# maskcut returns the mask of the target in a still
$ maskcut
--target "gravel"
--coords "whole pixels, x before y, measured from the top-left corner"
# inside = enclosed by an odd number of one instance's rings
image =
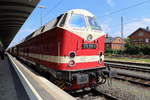
[[[150,94],[149,96],[150,90],[150,88],[145,88],[138,85],[133,84],[125,81],[123,81],[112,79],[112,83],[111,86],[107,86],[109,85],[107,83],[103,85],[101,85],[98,87],[96,88],[100,91],[104,91],[102,92],[108,93],[114,96],[116,96],[116,97],[121,99],[122,100],[150,100]]]

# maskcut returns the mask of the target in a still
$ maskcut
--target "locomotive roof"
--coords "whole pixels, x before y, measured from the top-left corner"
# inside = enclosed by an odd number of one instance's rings
[[[42,33],[43,32],[47,31],[47,30],[51,29],[56,22],[57,16],[56,18],[52,20],[46,24],[42,26],[38,29],[36,30],[32,33],[26,37],[24,41],[28,40]],[[82,14],[82,15],[94,17],[94,15],[88,11],[84,9],[74,9],[70,10],[62,14],[69,13]]]
[[[89,16],[94,17],[94,15],[88,11],[84,9],[75,9],[71,10],[65,13],[71,13],[82,14],[86,16]]]

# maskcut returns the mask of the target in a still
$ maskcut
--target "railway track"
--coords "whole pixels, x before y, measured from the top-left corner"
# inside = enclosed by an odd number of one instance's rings
[[[113,96],[110,94],[99,91],[95,89],[90,90],[95,94],[103,96],[107,99],[105,100],[122,100],[118,98],[114,96]]]
[[[114,96],[113,96],[110,94],[99,91],[95,89],[91,89],[90,91],[86,91],[74,93],[70,94],[73,96],[78,100],[88,100],[86,99],[91,100],[95,99],[98,100],[96,99],[105,100],[122,100],[118,98]]]
[[[132,70],[144,72],[146,72],[150,73],[150,64],[136,63],[126,62],[114,61],[110,61],[106,60],[105,63],[106,66],[109,66],[113,68],[117,68],[121,69]]]
[[[146,63],[141,63],[129,62],[118,61],[106,60],[104,61],[106,62],[110,62],[117,63],[128,64],[132,65],[145,66],[150,67],[150,64]]]
[[[117,73],[118,75],[114,77],[116,79],[126,81],[133,83],[143,85],[141,86],[146,86],[150,87],[150,77],[145,75],[144,76],[138,73],[135,72],[146,72],[150,73],[150,68],[149,64],[144,64],[138,63],[134,64],[136,63],[129,63],[128,65],[128,62],[124,62],[110,61],[105,61],[106,66],[108,66],[112,68],[114,68],[112,69],[117,71]],[[126,70],[129,70],[134,71],[132,73],[127,71],[128,72],[123,71]],[[124,70],[121,70],[121,69],[125,69]],[[120,70],[118,70],[116,69],[120,69]]]
[[[144,86],[150,87],[150,77],[141,76],[141,75],[134,74],[123,72],[121,72],[117,71],[117,74],[119,74],[115,77],[113,78],[120,80],[127,81],[132,83],[137,84]]]

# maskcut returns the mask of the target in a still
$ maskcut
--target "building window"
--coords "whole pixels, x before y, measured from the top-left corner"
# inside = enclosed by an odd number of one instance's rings
[[[149,39],[147,37],[145,40],[146,43],[149,43]]]
[[[140,32],[139,34],[138,32],[138,36],[143,36],[144,35],[143,32]]]

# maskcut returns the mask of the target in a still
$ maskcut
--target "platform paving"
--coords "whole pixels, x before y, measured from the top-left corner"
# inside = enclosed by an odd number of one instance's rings
[[[10,69],[10,65],[8,60],[6,56],[5,55],[5,59],[3,60],[0,59],[0,100],[18,100],[17,91],[16,93],[15,84],[13,78],[13,77],[12,73]]]

